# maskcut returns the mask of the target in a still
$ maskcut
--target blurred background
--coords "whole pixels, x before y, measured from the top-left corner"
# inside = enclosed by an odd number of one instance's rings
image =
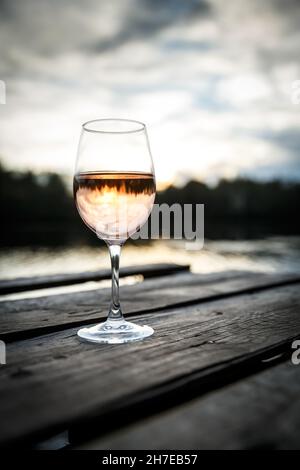
[[[0,278],[52,273],[73,272],[109,266],[107,250],[82,223],[72,201],[72,177],[81,124],[87,120],[109,117],[136,119],[147,123],[158,182],[158,202],[205,203],[205,247],[200,251],[199,245],[176,240],[159,240],[146,243],[128,242],[123,251],[122,265],[155,262],[191,263],[193,271],[204,272],[232,269],[298,271],[300,264],[299,196],[300,192],[300,106],[293,97],[293,83],[300,78],[300,2],[295,0],[232,0],[228,2],[211,0],[0,0],[0,79],[6,83],[6,104],[0,104],[0,187],[2,207],[0,242]]]

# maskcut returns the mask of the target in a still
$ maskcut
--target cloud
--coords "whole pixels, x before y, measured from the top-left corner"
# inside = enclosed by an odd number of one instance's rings
[[[299,175],[296,159],[300,143],[296,135],[300,125],[299,108],[291,103],[291,82],[300,78],[299,56],[300,52],[300,3],[292,0],[283,3],[277,0],[233,0],[229,2],[190,0],[102,0],[70,1],[62,0],[0,0],[0,78],[7,82],[7,104],[0,107],[0,153],[9,166],[23,168],[44,169],[72,172],[81,122],[92,118],[114,116],[136,118],[148,122],[158,178],[175,180],[181,172],[211,181],[222,176],[232,177],[240,174],[277,176]]]
[[[92,47],[93,51],[97,52],[101,52],[109,50],[119,46],[131,40],[144,39],[155,35],[168,26],[185,21],[192,20],[195,16],[199,18],[208,15],[210,11],[210,6],[205,0],[191,0],[188,2],[183,2],[179,0],[139,0],[129,8],[124,12],[122,26],[119,32],[114,37],[103,40],[103,38],[99,39]]]

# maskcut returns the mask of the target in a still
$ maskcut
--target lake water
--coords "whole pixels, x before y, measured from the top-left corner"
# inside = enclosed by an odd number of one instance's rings
[[[182,241],[154,241],[148,244],[127,244],[123,249],[121,262],[122,266],[165,262],[169,263],[190,264],[193,272],[205,273],[233,269],[274,272],[300,272],[300,236],[285,236],[251,240],[222,240],[214,241],[206,240],[202,250],[196,242],[186,243]],[[110,267],[107,249],[103,246],[93,247],[81,245],[57,248],[7,248],[0,251],[0,279],[46,274],[67,273]]]

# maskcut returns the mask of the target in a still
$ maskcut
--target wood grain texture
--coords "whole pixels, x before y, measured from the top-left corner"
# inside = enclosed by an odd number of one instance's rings
[[[300,278],[290,275],[272,275],[261,273],[232,271],[225,273],[216,273],[208,275],[184,273],[148,279],[142,283],[131,286],[125,286],[121,288],[121,299],[123,312],[127,315],[150,313],[179,306],[183,307],[197,303],[238,294],[242,292],[249,292],[299,282]],[[0,332],[0,340],[11,341],[26,338],[61,330],[68,327],[85,325],[106,319],[110,299],[110,289],[97,289],[97,290],[12,301],[0,301],[0,313],[1,317]]]
[[[77,273],[72,273],[53,275],[0,280],[0,295],[53,287],[72,285],[92,281],[99,281],[111,278],[111,269],[103,269],[98,271],[94,271]],[[120,277],[142,274],[145,278],[149,278],[157,276],[166,275],[189,270],[189,265],[184,265],[161,263],[163,264],[156,264],[135,266],[121,267],[120,272]]]
[[[300,403],[299,399],[300,391],[300,366],[295,366],[290,361],[275,366],[197,399],[139,423],[127,427],[106,437],[98,438],[77,448],[83,449],[214,449],[300,449]]]
[[[76,425],[85,432],[84,423],[96,420],[98,424],[97,433],[109,429],[109,425],[119,427],[123,419],[135,419],[162,406],[166,408],[172,397],[185,402],[191,391],[199,393],[205,388],[214,388],[219,378],[249,366],[277,349],[280,345],[289,348],[291,339],[300,336],[300,292],[298,284],[279,287],[189,306],[133,316],[133,320],[151,325],[155,330],[154,336],[142,342],[115,346],[86,344],[79,341],[74,328],[28,340],[15,342],[8,346],[7,357],[8,366],[0,369],[0,418],[1,422],[0,439],[2,444],[49,434]]]

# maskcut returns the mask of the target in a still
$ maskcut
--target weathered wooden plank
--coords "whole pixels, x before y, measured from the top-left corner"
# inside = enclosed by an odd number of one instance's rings
[[[217,377],[232,374],[236,367],[244,371],[246,366],[261,359],[265,354],[281,345],[286,346],[292,339],[300,335],[300,295],[299,284],[247,294],[152,314],[142,315],[132,319],[151,325],[155,330],[154,336],[143,342],[124,345],[98,345],[81,343],[76,336],[75,328],[29,340],[16,342],[8,346],[7,358],[8,366],[0,369],[0,442],[6,443],[62,430],[77,423],[81,429],[87,430],[80,423],[87,419],[101,419],[97,432],[108,431],[110,426],[119,427],[122,420],[135,419],[154,409],[167,406],[171,396],[177,400],[185,401],[191,391],[200,392],[209,385],[215,387]]]
[[[147,313],[178,306],[186,306],[191,304],[245,292],[298,282],[300,278],[290,275],[272,275],[261,273],[231,271],[226,273],[217,273],[208,275],[185,273],[147,280],[142,283],[131,286],[124,286],[121,290],[121,296],[123,311],[127,314]],[[110,300],[110,289],[99,289],[92,291],[43,297],[41,298],[1,302],[0,307],[1,320],[0,325],[0,338],[6,341],[35,336],[45,333],[62,330],[66,327],[78,326],[102,320],[106,317]]]
[[[111,269],[101,269],[103,270],[77,273],[69,273],[53,275],[20,278],[3,280],[0,281],[0,295],[53,287],[72,285],[92,281],[98,281],[108,279],[111,277]],[[166,275],[189,270],[189,265],[183,265],[163,263],[161,264],[156,264],[135,266],[121,267],[120,272],[121,277],[136,275],[140,274],[147,278],[158,276]]]
[[[108,436],[96,439],[78,448],[85,449],[216,449],[300,449],[300,366],[295,366],[290,361],[275,366],[202,397],[151,418],[127,427]]]

